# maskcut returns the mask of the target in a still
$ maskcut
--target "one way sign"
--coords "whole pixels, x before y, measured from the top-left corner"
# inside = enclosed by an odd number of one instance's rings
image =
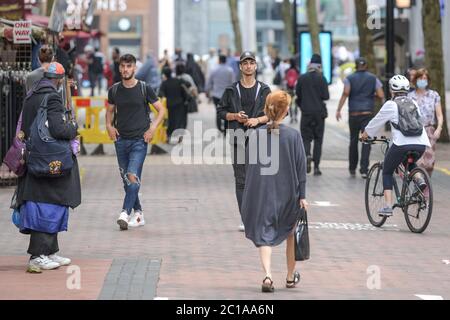
[[[13,40],[14,44],[27,44],[31,43],[31,39],[32,25],[31,21],[18,21],[14,23],[13,34]]]

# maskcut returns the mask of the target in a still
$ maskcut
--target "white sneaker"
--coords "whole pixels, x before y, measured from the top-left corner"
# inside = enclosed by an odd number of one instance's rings
[[[60,267],[60,264],[57,262],[51,260],[48,256],[42,255],[38,257],[29,261],[29,266],[32,267],[38,267],[39,269],[48,270],[56,269]]]
[[[60,264],[62,266],[67,266],[71,264],[71,259],[59,256],[55,254],[48,256],[49,259]]]
[[[127,230],[128,228],[129,216],[126,211],[122,211],[117,221],[117,223],[120,227],[120,230]]]
[[[145,225],[145,222],[143,213],[139,211],[135,211],[133,215],[132,217],[131,215],[129,222],[128,221],[128,226],[133,228],[143,226]]]
[[[239,227],[239,231],[241,232],[245,232],[245,227],[243,223],[241,222],[240,226]]]

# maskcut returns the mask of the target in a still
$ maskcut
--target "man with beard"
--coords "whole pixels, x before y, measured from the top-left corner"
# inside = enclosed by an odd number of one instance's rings
[[[121,230],[126,230],[130,227],[137,227],[145,225],[141,204],[138,196],[141,184],[141,178],[143,166],[147,153],[148,147],[159,124],[163,121],[165,110],[151,87],[135,78],[136,68],[136,59],[133,55],[127,54],[119,59],[119,68],[122,80],[108,90],[108,101],[109,105],[106,114],[106,123],[108,134],[114,142],[121,176],[123,180],[125,192],[125,197],[122,210],[117,222]],[[153,105],[158,113],[156,120],[151,123],[149,103]]]

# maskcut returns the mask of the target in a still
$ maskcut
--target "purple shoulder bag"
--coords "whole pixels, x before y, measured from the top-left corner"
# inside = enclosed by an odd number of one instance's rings
[[[13,140],[12,144],[5,157],[3,161],[13,173],[20,177],[24,175],[26,170],[25,159],[25,154],[26,146],[24,141],[24,135],[21,130],[22,124],[22,114],[21,112],[18,122],[16,130],[16,135]]]

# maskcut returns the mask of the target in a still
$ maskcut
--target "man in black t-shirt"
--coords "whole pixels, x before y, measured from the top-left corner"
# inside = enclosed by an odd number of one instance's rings
[[[256,72],[257,68],[256,59],[252,52],[246,51],[240,56],[240,68],[242,75],[241,80],[226,89],[217,109],[218,116],[222,119],[228,121],[228,132],[232,142],[233,146],[232,150],[233,154],[233,164],[236,186],[236,193],[239,209],[241,211],[242,198],[244,193],[246,172],[245,155],[245,149],[246,139],[242,134],[250,128],[256,128],[270,121],[264,112],[266,99],[270,92],[270,88],[265,84],[256,80]],[[239,228],[240,231],[245,231],[243,223]]]
[[[136,67],[136,57],[126,54],[120,58],[119,65],[122,81],[114,85],[108,92],[108,106],[106,114],[106,125],[109,136],[114,141],[121,175],[124,183],[125,195],[122,211],[117,222],[122,230],[126,230],[130,227],[136,227],[145,225],[142,209],[138,195],[140,190],[142,170],[147,153],[148,147],[158,126],[164,119],[165,111],[151,87],[135,79]],[[153,105],[158,113],[157,119],[152,123],[150,116],[149,104]]]

